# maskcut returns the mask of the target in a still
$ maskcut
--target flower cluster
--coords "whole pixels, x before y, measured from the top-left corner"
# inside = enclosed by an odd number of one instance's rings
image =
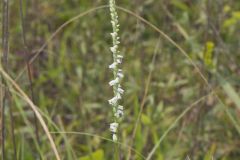
[[[108,101],[111,106],[112,104],[114,116],[114,122],[110,124],[110,131],[111,131],[113,135],[112,134],[113,141],[117,141],[117,133],[119,124],[119,120],[122,118],[123,114],[123,106],[119,105],[119,101],[122,97],[122,95],[124,92],[124,91],[121,87],[120,83],[122,79],[124,76],[121,69],[119,69],[119,66],[122,62],[123,57],[124,56],[120,55],[120,51],[118,50],[120,42],[120,39],[118,35],[119,30],[119,26],[118,17],[116,10],[115,0],[110,0],[110,6],[111,22],[113,30],[113,33],[111,33],[113,44],[113,46],[109,48],[112,53],[113,57],[113,62],[109,67],[113,72],[114,79],[109,82],[109,85],[113,87],[114,97]]]

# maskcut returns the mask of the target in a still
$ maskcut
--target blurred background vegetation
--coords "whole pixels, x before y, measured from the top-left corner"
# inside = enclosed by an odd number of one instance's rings
[[[121,50],[124,56],[123,71],[125,76],[122,87],[126,90],[124,97],[125,116],[120,128],[120,142],[129,145],[141,104],[144,108],[132,147],[146,157],[160,138],[173,123],[180,114],[203,96],[208,95],[181,118],[163,140],[154,154],[153,160],[184,160],[187,156],[194,160],[211,160],[212,155],[214,159],[225,160],[240,160],[240,143],[238,126],[240,125],[240,64],[240,1],[235,0],[118,0],[117,5],[130,10],[155,25],[182,47],[208,80],[209,87],[204,81],[188,59],[174,46],[150,27],[131,15],[119,10],[121,29]],[[32,85],[34,102],[42,112],[50,131],[54,132],[67,131],[80,133],[70,134],[56,133],[52,134],[62,159],[71,160],[108,160],[113,159],[113,143],[103,139],[99,136],[111,139],[109,124],[112,120],[112,112],[107,100],[112,97],[112,90],[107,83],[113,78],[108,66],[113,61],[109,49],[111,42],[111,25],[108,7],[90,13],[69,24],[56,35],[47,45],[30,67],[32,72]],[[23,12],[26,42],[26,47],[23,42],[20,12],[20,6],[18,1],[9,1],[10,12],[9,53],[9,74],[15,79],[23,70],[26,60],[34,56],[41,47],[58,27],[71,18],[90,9],[102,5],[106,5],[108,1],[98,0],[23,0]],[[47,159],[55,159],[47,138],[39,123],[39,138],[35,138],[34,115],[28,104],[13,92],[5,111],[6,119],[6,138],[6,159],[10,160],[14,159],[14,146],[12,142],[11,128],[10,107],[12,107],[14,123],[14,136],[16,140],[16,154],[18,160]],[[16,81],[23,90],[31,97],[31,88],[27,72],[23,73]],[[121,149],[121,159],[126,159],[129,148],[123,145]],[[141,156],[132,151],[132,159],[141,160]],[[235,120],[237,124],[233,124],[227,113]],[[218,96],[214,94],[207,95],[212,92],[211,87]]]

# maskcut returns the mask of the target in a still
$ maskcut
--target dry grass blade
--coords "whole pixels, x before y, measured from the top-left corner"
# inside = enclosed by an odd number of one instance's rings
[[[27,95],[25,93],[13,79],[2,69],[4,68],[0,68],[0,71],[5,80],[9,83],[15,88],[18,93],[19,91],[19,93],[29,105],[36,115],[46,134],[49,140],[53,151],[57,160],[61,160],[61,159],[58,152],[55,144],[52,137],[44,120],[39,112],[37,108]]]

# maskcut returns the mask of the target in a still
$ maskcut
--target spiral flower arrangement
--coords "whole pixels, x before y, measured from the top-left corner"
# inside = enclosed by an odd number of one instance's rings
[[[124,91],[121,87],[120,83],[123,77],[124,77],[122,71],[119,66],[122,62],[123,57],[120,53],[119,49],[120,39],[118,35],[120,24],[119,26],[118,17],[118,13],[117,15],[115,0],[109,0],[110,9],[111,21],[113,31],[111,34],[113,45],[114,46],[110,47],[110,51],[112,52],[113,58],[113,62],[110,66],[109,64],[109,69],[111,69],[113,73],[113,77],[114,79],[109,82],[109,85],[114,88],[113,89],[114,97],[112,98],[108,101],[111,106],[112,106],[113,110],[114,118],[114,122],[110,124],[110,130],[112,133],[112,138],[114,142],[118,141],[118,137],[117,135],[119,124],[120,121],[123,116],[123,108],[124,107],[119,104],[119,99],[120,101],[124,92]]]

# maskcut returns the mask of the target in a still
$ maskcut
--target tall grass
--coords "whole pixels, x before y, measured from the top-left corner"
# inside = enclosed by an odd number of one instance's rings
[[[23,4],[22,0],[19,0],[19,12],[21,21],[22,37],[23,47],[24,49],[25,63],[27,67],[27,73],[29,81],[29,85],[31,97],[31,101],[32,100],[34,104],[35,102],[35,98],[33,88],[33,79],[31,69],[31,65],[29,63],[27,58],[29,53],[29,49],[27,43],[26,37],[25,24],[25,19],[23,11]],[[35,132],[36,138],[38,143],[40,144],[39,131],[38,127],[37,118],[34,112],[34,118]]]
[[[3,11],[2,26],[2,48],[3,50],[0,61],[0,67],[5,69],[8,73],[8,67],[9,41],[9,2],[8,0],[4,0],[3,3],[2,7]],[[0,95],[1,101],[0,99],[1,109],[1,143],[2,159],[5,160],[5,144],[6,138],[5,134],[6,130],[6,121],[5,114],[7,103],[7,102],[9,99],[9,94],[7,89],[3,87],[6,84],[3,78],[1,76],[1,91]],[[12,129],[12,134],[14,132]],[[12,113],[10,113],[11,114],[12,116]],[[13,140],[14,142],[14,137]],[[14,150],[16,151],[15,148]],[[11,108],[10,111],[11,112]],[[11,128],[13,129],[15,128]]]
[[[1,81],[1,155],[3,160],[10,159],[26,159],[39,152],[39,159],[65,159],[74,160],[113,159],[117,160],[144,159],[148,160],[155,159],[171,159],[177,155],[179,159],[185,158],[193,147],[190,136],[195,127],[191,118],[198,113],[194,113],[194,108],[208,107],[208,111],[204,112],[203,117],[197,121],[205,122],[206,132],[196,138],[202,138],[203,143],[210,146],[202,147],[199,155],[193,155],[194,157],[207,159],[215,153],[219,158],[230,156],[238,151],[234,143],[228,142],[233,145],[228,153],[221,149],[222,145],[221,134],[226,134],[226,139],[234,140],[240,131],[237,109],[233,106],[239,106],[238,87],[234,88],[231,82],[221,76],[220,69],[216,67],[215,73],[209,71],[203,57],[196,59],[186,43],[192,44],[197,42],[182,41],[178,33],[166,32],[170,30],[163,24],[158,27],[158,18],[160,22],[163,15],[157,15],[157,19],[154,23],[156,17],[149,12],[140,12],[136,13],[127,9],[116,5],[115,0],[109,0],[109,5],[98,6],[72,17],[79,10],[62,14],[56,12],[54,16],[58,17],[57,24],[62,23],[50,36],[46,29],[40,37],[49,37],[38,50],[32,49],[39,44],[31,44],[31,28],[26,29],[23,9],[26,4],[19,0],[21,27],[20,31],[22,35],[21,40],[22,45],[20,49],[24,51],[24,67],[17,65],[19,73],[11,72],[16,66],[8,66],[9,41],[14,41],[8,38],[8,0],[3,0],[3,59],[0,67]],[[167,14],[183,35],[184,39],[188,39],[191,35],[183,28],[191,24],[180,22],[175,22],[175,11]],[[137,18],[142,35],[135,39],[134,46],[132,44],[132,24]],[[188,6],[184,2],[171,1],[168,5],[175,5],[180,8],[179,13],[189,14]],[[112,78],[109,84],[113,89],[113,98],[108,101],[111,106],[112,111],[111,115],[106,101],[109,87],[102,83]],[[214,44],[207,62],[212,63],[217,42],[210,41]],[[153,13],[155,8],[153,4],[160,4],[153,1],[149,1],[142,4],[147,9],[153,5]],[[113,121],[110,125],[111,139],[105,125],[109,118]],[[120,19],[128,23],[121,23],[121,36],[125,38],[120,42],[119,29]],[[42,9],[51,14],[51,5],[46,4]],[[121,65],[123,56],[120,52],[120,45],[122,50],[126,52],[124,65]],[[40,26],[46,22],[49,30],[51,30],[53,22],[41,21]],[[107,72],[102,66],[112,59]],[[154,46],[159,35],[163,45]],[[112,45],[109,50],[107,40],[111,35]],[[6,129],[11,131],[11,136],[5,136]],[[161,47],[162,56],[157,56],[157,51]],[[126,80],[122,81],[123,75],[121,67],[125,72]],[[124,111],[125,119],[123,122],[123,105],[128,107]],[[23,141],[25,133],[29,134],[28,140]],[[109,36],[110,27],[109,23],[111,17],[112,31]],[[139,50],[135,53],[132,48],[137,46]],[[120,5],[129,3],[122,1],[117,1]],[[216,150],[215,145],[219,142],[220,147]],[[99,20],[99,25],[90,22]],[[216,80],[216,86],[213,86],[212,80]],[[121,100],[124,91],[126,99]],[[41,128],[36,127],[38,120]],[[109,77],[109,68],[113,73]],[[126,87],[126,92],[122,88],[122,84]],[[37,57],[41,60],[38,66]],[[34,51],[34,55],[26,54]],[[19,109],[10,108],[15,105]],[[33,111],[33,115],[29,112],[29,108]],[[37,149],[33,149],[32,141]],[[56,54],[43,55],[51,52]],[[169,8],[164,8],[163,14]],[[33,81],[32,73],[36,76]],[[110,17],[107,11],[110,8]],[[171,24],[166,21],[169,28]],[[213,136],[217,139],[207,138]],[[161,1],[161,6],[166,4]],[[59,61],[58,51],[61,56]],[[113,56],[108,56],[110,51]],[[95,13],[101,10],[101,14]],[[92,17],[84,21],[88,16]],[[49,149],[47,141],[52,149]],[[25,86],[26,82],[31,84]],[[85,3],[90,6],[90,2]],[[105,40],[104,35],[108,35]],[[26,41],[28,36],[30,41]],[[32,123],[35,127],[31,128]],[[209,125],[211,130],[209,134]],[[32,118],[36,119],[31,122]]]

